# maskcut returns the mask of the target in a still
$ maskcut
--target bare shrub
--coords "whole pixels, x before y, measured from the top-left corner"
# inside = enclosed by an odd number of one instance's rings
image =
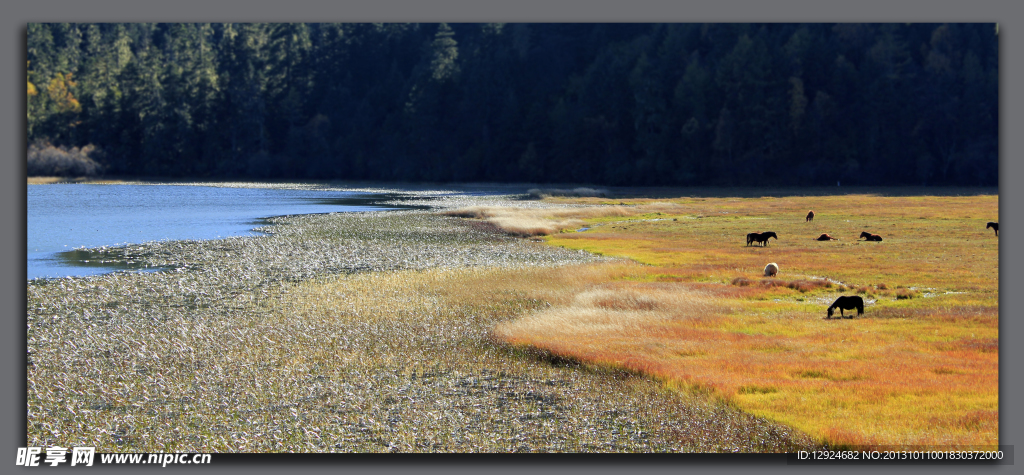
[[[95,160],[102,157],[102,153],[98,148],[91,144],[80,148],[76,147],[69,148],[62,146],[55,146],[47,142],[38,142],[29,146],[27,153],[27,175],[32,176],[94,176],[102,173],[104,167]]]

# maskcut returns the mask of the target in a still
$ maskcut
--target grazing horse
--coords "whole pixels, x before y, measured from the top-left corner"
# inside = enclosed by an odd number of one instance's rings
[[[814,214],[813,210],[812,210],[808,212],[805,222],[808,222],[813,221],[814,215]]]
[[[749,245],[753,242],[757,242],[762,245],[767,245],[768,239],[773,237],[778,240],[777,233],[768,231],[770,232],[756,233],[749,233],[747,236],[747,244]]]
[[[828,318],[832,318],[835,309],[839,307],[840,311],[841,317],[845,318],[853,318],[853,316],[847,317],[843,314],[843,309],[850,310],[857,309],[857,315],[863,315],[864,306],[863,299],[859,296],[840,296],[828,309]]]
[[[833,237],[826,233],[823,233],[818,237],[814,240],[820,241],[824,241],[837,240],[839,239]]]
[[[999,226],[998,228],[998,222],[988,222],[986,228],[987,229],[992,228],[990,229],[994,229],[996,237],[998,235]]]
[[[867,242],[868,241],[874,241],[881,242],[883,238],[879,235],[875,234],[871,234],[865,231],[861,233],[859,237],[865,238]]]
[[[770,263],[766,265],[764,271],[764,275],[769,277],[773,277],[777,275],[779,269],[777,263]]]

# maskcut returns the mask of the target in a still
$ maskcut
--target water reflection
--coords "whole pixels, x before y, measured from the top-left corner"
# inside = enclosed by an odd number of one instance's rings
[[[113,271],[154,271],[167,269],[170,267],[157,267],[151,266],[140,260],[125,257],[123,249],[107,249],[102,253],[88,249],[79,249],[57,253],[55,261],[60,266],[98,270],[93,273],[105,273]]]

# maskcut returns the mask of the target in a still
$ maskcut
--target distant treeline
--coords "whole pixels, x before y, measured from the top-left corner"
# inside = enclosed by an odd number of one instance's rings
[[[66,150],[93,145],[104,153],[95,155],[106,174],[170,177],[356,179],[427,181],[565,182],[623,185],[819,185],[835,183],[871,185],[998,185],[998,30],[995,24],[153,24],[51,24],[27,25],[27,134],[39,153],[49,142]]]

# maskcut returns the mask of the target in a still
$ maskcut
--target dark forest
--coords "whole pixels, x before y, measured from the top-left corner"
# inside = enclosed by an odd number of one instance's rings
[[[823,186],[840,181],[845,185],[998,185],[998,30],[995,24],[553,24],[285,24],[34,23],[27,26],[27,169],[29,174],[93,174],[171,178],[371,180],[453,182],[538,182],[654,186]]]

